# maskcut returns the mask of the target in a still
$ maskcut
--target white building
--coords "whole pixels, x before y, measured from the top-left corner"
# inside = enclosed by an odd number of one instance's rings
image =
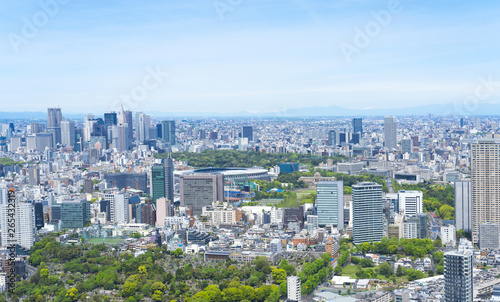
[[[398,192],[399,204],[399,211],[404,213],[406,215],[415,215],[423,212],[423,193],[420,191],[405,191],[403,190]]]
[[[25,248],[30,249],[34,243],[34,209],[33,205],[25,202],[16,204],[14,217],[8,214],[13,212],[7,209],[13,209],[12,207],[8,207],[8,204],[0,204],[0,225],[2,225],[2,232],[1,241],[3,248],[16,243]],[[15,228],[9,227],[8,220],[13,218],[15,219]]]
[[[281,240],[279,239],[273,239],[272,241],[271,239],[270,245],[271,253],[281,253],[282,251],[282,247]]]
[[[287,297],[289,301],[301,301],[301,282],[300,277],[295,276],[291,276],[287,278]]]
[[[454,225],[451,225],[447,226],[442,226],[441,229],[441,236],[442,244],[449,246],[455,247],[456,245],[456,230]]]
[[[413,222],[404,222],[403,225],[403,238],[407,239],[411,239],[418,238],[417,235],[417,224]]]
[[[109,201],[110,213],[110,221],[113,223],[124,224],[129,222],[128,207],[128,199],[125,198],[124,194],[105,194],[105,201]]]

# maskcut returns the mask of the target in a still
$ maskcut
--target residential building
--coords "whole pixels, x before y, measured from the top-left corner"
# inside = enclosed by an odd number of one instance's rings
[[[364,182],[352,186],[352,200],[353,222],[353,242],[356,244],[373,241],[380,241],[383,236],[383,211],[382,186],[376,183]]]
[[[296,276],[291,276],[287,278],[287,295],[288,301],[301,301],[301,282],[300,277]]]
[[[458,181],[454,183],[455,199],[455,225],[457,230],[463,230],[466,232],[472,232],[472,220],[471,222],[472,214],[472,189],[470,181]]]

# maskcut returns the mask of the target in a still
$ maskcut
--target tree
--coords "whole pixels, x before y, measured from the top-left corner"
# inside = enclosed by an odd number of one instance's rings
[[[160,282],[154,282],[151,286],[151,292],[161,291],[163,293],[165,292],[166,288],[165,284],[164,284]]]
[[[384,262],[378,266],[379,270],[379,273],[384,276],[389,277],[393,274],[393,270],[390,264],[386,262]]]
[[[334,270],[335,274],[337,275],[341,275],[342,273],[342,267],[339,265],[337,265]]]
[[[72,301],[77,301],[78,299],[78,290],[76,288],[72,288],[68,290],[67,291],[65,296],[71,300]]]
[[[373,267],[374,265],[373,261],[369,259],[365,258],[364,258],[360,260],[360,265],[363,267]]]
[[[49,273],[48,269],[44,268],[40,270],[40,276],[44,278],[48,277]]]
[[[396,276],[400,277],[404,275],[405,273],[404,269],[402,265],[399,265],[397,268],[396,272]]]
[[[121,292],[122,296],[127,297],[132,296],[136,293],[137,289],[137,284],[134,282],[126,281],[124,284]]]
[[[138,269],[139,273],[143,275],[146,274],[147,274],[147,270],[145,266],[139,266]]]
[[[287,275],[285,270],[283,269],[275,269],[273,270],[272,271],[272,278],[277,285],[278,283],[278,285],[285,281],[286,281]]]
[[[161,291],[158,290],[154,292],[152,296],[152,300],[155,301],[162,301],[162,300],[164,293]]]
[[[172,254],[175,256],[173,257],[180,258],[183,254],[183,253],[182,249],[178,248],[177,249],[172,252]]]

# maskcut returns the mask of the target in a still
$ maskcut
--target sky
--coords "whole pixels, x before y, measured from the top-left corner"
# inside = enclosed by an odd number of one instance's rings
[[[47,107],[61,107],[64,113],[77,113],[119,111],[120,104],[133,111],[156,112],[278,112],[288,109],[322,106],[339,106],[347,108],[397,108],[433,104],[463,103],[468,97],[475,96],[481,103],[496,103],[500,96],[500,17],[500,1],[441,1],[407,0],[374,1],[366,0],[190,0],[185,1],[93,0],[44,0],[30,1],[0,0],[0,111],[45,111]],[[484,79],[489,79],[490,85],[485,86]]]

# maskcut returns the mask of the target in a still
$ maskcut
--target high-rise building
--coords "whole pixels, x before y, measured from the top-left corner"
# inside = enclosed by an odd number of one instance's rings
[[[412,140],[410,139],[402,139],[401,142],[402,154],[409,153],[413,152],[412,151]]]
[[[317,197],[317,201],[316,201],[318,221],[319,226],[333,225],[342,231],[344,222],[344,215],[343,181],[319,181],[316,187]]]
[[[242,126],[242,138],[247,138],[249,142],[253,141],[253,127],[251,126]]]
[[[117,126],[113,126],[112,131],[113,138],[112,141],[113,147],[117,149],[120,153],[121,152],[128,150],[130,145],[129,126],[128,124],[118,124]]]
[[[35,226],[37,230],[39,230],[44,227],[43,208],[43,204],[40,202],[36,202],[34,205],[35,222]]]
[[[449,251],[444,254],[444,278],[445,282],[444,289],[444,302],[473,302],[473,254],[471,250],[458,248],[458,251]]]
[[[33,246],[34,242],[35,223],[34,222],[34,210],[33,205],[25,202],[16,202],[15,207],[15,217],[12,217],[11,211],[12,207],[9,207],[9,204],[0,204],[0,225],[2,225],[5,236],[1,236],[1,242],[3,247],[6,247],[11,244],[17,244],[24,248],[29,249]],[[5,228],[8,224],[9,219],[11,219],[14,218],[15,228]],[[14,232],[8,231],[8,229],[14,230]],[[13,234],[13,237],[8,235]]]
[[[72,229],[83,228],[87,224],[91,222],[90,205],[90,201],[84,200],[68,200],[61,203],[61,229]]]
[[[202,214],[202,207],[207,206],[211,206],[214,201],[218,201],[220,202],[224,201],[224,182],[222,174],[194,174],[192,175],[181,175],[180,180],[180,206],[188,208],[192,207],[193,211],[193,215],[198,215]]]
[[[362,133],[363,131],[362,118],[353,118],[352,120],[352,124],[353,132],[356,133]]]
[[[471,213],[472,215],[472,204],[471,197],[472,189],[470,181],[458,181],[454,183],[455,197],[455,226],[457,230],[463,230],[466,232],[471,232],[472,228]]]
[[[167,217],[171,217],[172,215],[172,209],[171,207],[172,203],[165,198],[164,197],[157,200],[156,201],[156,225],[159,226],[163,226],[164,224],[164,219]]]
[[[488,222],[500,224],[500,140],[496,139],[484,139],[473,143],[471,146],[471,175],[472,181],[471,185],[472,189],[472,223],[473,227],[472,234],[473,242],[478,244],[479,234],[479,224]]]
[[[75,122],[73,121],[62,121],[61,124],[61,141],[62,145],[69,146],[73,146],[75,143]]]
[[[280,239],[272,239],[270,243],[270,247],[271,253],[278,253],[278,254],[282,252],[282,244]]]
[[[376,183],[364,182],[352,186],[352,200],[353,222],[353,242],[356,244],[373,241],[380,241],[383,236],[383,209],[382,186]]]
[[[396,149],[397,147],[397,122],[396,117],[390,116],[388,116],[384,118],[384,136],[385,148],[388,149]]]
[[[136,139],[137,141],[142,142],[149,140],[149,131],[151,124],[150,119],[150,115],[145,114],[141,112],[140,113],[136,113],[135,121]]]
[[[500,246],[499,241],[500,237],[500,225],[495,223],[481,223],[479,229],[479,245],[480,249],[492,249],[490,250],[498,249]]]
[[[152,167],[151,180],[151,193],[154,204],[159,198],[165,197],[168,201],[174,203],[174,174],[173,176],[174,168],[174,164],[172,159],[170,156],[166,159],[162,159],[162,164],[157,164]]]
[[[109,127],[110,126],[117,125],[117,113],[115,112],[107,112],[109,113],[104,113],[104,122],[105,126]]]
[[[175,137],[176,130],[175,121],[162,121],[162,136],[163,140],[167,142],[171,145],[175,145],[176,143],[176,135]]]
[[[399,206],[399,212],[408,215],[415,215],[424,212],[423,205],[423,193],[420,191],[406,191],[402,190],[398,192]]]
[[[53,134],[53,142],[52,142],[54,146],[59,143],[61,143],[61,125],[62,117],[61,108],[48,108],[47,117],[47,132]]]
[[[301,301],[301,282],[300,277],[296,276],[291,276],[287,278],[287,296],[288,300],[286,301]]]
[[[333,146],[337,144],[337,131],[333,130],[330,130],[328,133],[328,144],[329,146]]]

